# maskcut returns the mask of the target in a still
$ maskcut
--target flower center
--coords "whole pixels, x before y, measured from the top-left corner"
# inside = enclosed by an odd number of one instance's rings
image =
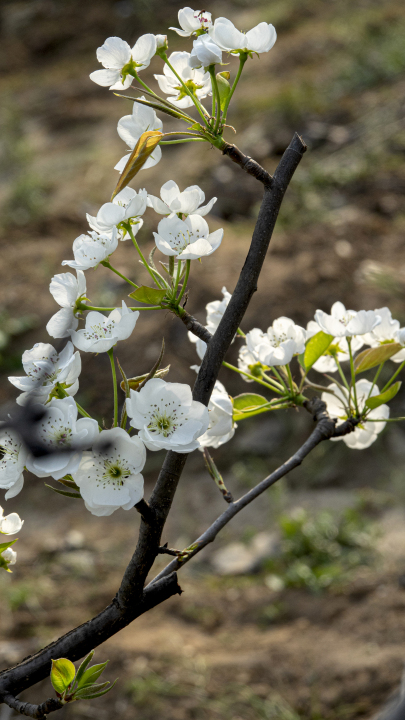
[[[84,330],[84,337],[88,340],[97,340],[106,338],[111,337],[112,331],[115,325],[115,322],[105,322],[105,323],[91,326],[91,328]]]
[[[102,486],[105,488],[107,484],[116,487],[121,487],[124,485],[124,481],[129,477],[131,473],[130,469],[123,464],[123,462],[118,459],[114,461],[106,460],[104,462],[104,472],[102,476]]]
[[[161,414],[157,411],[151,416],[148,428],[152,433],[157,433],[161,434],[165,438],[172,434],[176,429],[178,425],[177,424],[176,412],[174,411],[173,415],[169,416],[165,411]]]
[[[202,88],[203,86],[204,85],[193,83],[195,82],[191,79],[188,80],[184,82],[184,84],[193,95],[196,95],[197,90]],[[176,100],[180,100],[185,97],[187,96],[187,92],[185,90],[183,86],[174,86],[175,90],[179,91],[179,94]]]

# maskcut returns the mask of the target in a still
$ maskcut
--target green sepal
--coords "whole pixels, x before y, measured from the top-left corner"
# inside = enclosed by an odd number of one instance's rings
[[[136,290],[128,295],[136,301],[152,305],[160,305],[166,295],[166,289],[161,289],[153,288],[146,286],[141,286]]]
[[[383,404],[388,402],[395,397],[400,388],[403,382],[399,381],[395,383],[385,391],[375,396],[370,397],[366,400],[365,404],[370,410],[377,408]]]
[[[304,366],[306,370],[309,370],[313,365],[325,352],[333,341],[333,336],[321,331],[310,338],[307,343],[304,354]]]
[[[52,667],[50,676],[51,682],[56,692],[61,695],[67,689],[74,679],[76,672],[75,667],[71,661],[65,658],[61,658],[56,660],[52,660]]]
[[[72,498],[78,499],[82,499],[82,497],[80,493],[79,493],[64,491],[57,489],[50,485],[46,483],[44,483],[46,487],[50,488],[51,489],[55,492],[61,495]]]
[[[354,359],[354,369],[356,374],[373,368],[385,362],[398,352],[404,348],[400,343],[389,343],[378,346],[380,347],[369,348],[363,351]]]

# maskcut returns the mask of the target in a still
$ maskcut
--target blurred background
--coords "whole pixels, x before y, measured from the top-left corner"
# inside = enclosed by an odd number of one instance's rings
[[[405,657],[404,429],[393,423],[367,452],[351,451],[342,443],[321,444],[304,464],[225,529],[217,543],[183,571],[180,580],[185,593],[153,611],[97,651],[97,662],[110,657],[109,679],[121,678],[110,696],[62,710],[59,717],[102,718],[111,717],[172,720],[347,720],[372,717],[399,686]],[[271,3],[235,0],[214,3],[205,9],[228,18],[245,31],[263,20],[275,24],[279,37],[273,50],[247,63],[228,118],[238,133],[226,137],[273,172],[295,130],[303,136],[309,148],[288,190],[261,279],[243,325],[245,332],[256,325],[264,329],[282,314],[305,326],[317,308],[327,311],[336,299],[357,310],[389,306],[394,316],[405,324],[405,99],[405,10],[401,0],[306,0],[275,0]],[[110,196],[118,177],[113,167],[127,149],[116,133],[117,120],[132,111],[131,103],[90,82],[88,74],[99,67],[94,51],[113,34],[132,43],[145,32],[168,33],[171,52],[192,47],[167,28],[177,23],[181,2],[152,0],[3,0],[0,9],[0,225],[2,261],[0,265],[0,403],[13,402],[16,394],[6,376],[21,374],[21,354],[36,342],[49,342],[44,326],[57,307],[47,288],[53,274],[63,272],[61,261],[72,257],[71,242],[88,228],[84,214],[94,214]],[[81,504],[51,493],[38,478],[29,477],[22,494],[6,504],[6,512],[17,511],[25,519],[13,576],[1,577],[0,657],[3,667],[15,662],[105,607],[115,592],[134,545],[140,520],[123,510],[106,519],[91,517]],[[259,185],[216,151],[200,145],[165,146],[161,163],[139,175],[135,185],[157,196],[164,181],[174,179],[181,188],[198,183],[209,198],[219,197],[209,218],[211,231],[223,226],[226,236],[218,252],[194,266],[187,309],[205,324],[205,303],[220,298],[223,285],[232,293],[247,250],[262,196]],[[307,413],[291,412],[241,424],[233,441],[213,454],[229,488],[238,496],[286,459],[313,429]],[[158,356],[163,333],[171,369],[168,380],[194,383],[197,356],[182,324],[173,316],[142,315],[131,339],[118,347],[118,358],[129,376],[147,372]],[[183,549],[223,510],[223,503],[196,452],[188,462],[163,541]],[[112,413],[108,357],[84,356],[78,401],[108,425]],[[91,304],[111,306],[126,298],[127,286],[103,267],[86,273]],[[114,266],[135,280],[146,281],[129,243],[122,243],[114,256]],[[148,253],[152,247],[156,218],[150,210],[138,237]],[[219,377],[232,395],[252,389],[225,369]],[[150,453],[145,475],[149,491],[164,456]],[[47,682],[23,694],[30,701],[41,701],[51,693]],[[163,72],[157,57],[141,77],[154,87],[153,73]],[[405,415],[404,392],[392,405],[392,414]],[[175,130],[177,124],[164,116],[164,129]],[[0,720],[13,715],[2,705]],[[233,77],[237,61],[230,59],[229,69]],[[237,342],[228,356],[236,362]]]

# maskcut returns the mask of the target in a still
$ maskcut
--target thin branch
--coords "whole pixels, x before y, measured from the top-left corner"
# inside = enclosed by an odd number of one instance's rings
[[[249,156],[245,155],[236,145],[226,143],[225,147],[222,151],[224,155],[226,155],[234,162],[240,166],[243,170],[257,179],[266,187],[271,188],[275,180],[262,166]],[[306,148],[304,145],[304,149],[300,154],[299,161]]]
[[[27,702],[22,702],[9,693],[6,693],[3,697],[3,702],[11,708],[21,714],[32,718],[36,718],[41,720],[45,718],[47,714],[63,707],[61,701],[55,698],[51,698],[39,705],[35,705]]]
[[[206,343],[208,344],[212,337],[211,333],[200,323],[192,316],[183,309],[179,316],[182,321],[185,325],[188,330]]]

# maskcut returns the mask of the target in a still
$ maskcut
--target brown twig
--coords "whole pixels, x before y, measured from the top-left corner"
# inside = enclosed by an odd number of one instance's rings
[[[4,694],[2,699],[4,703],[14,710],[23,715],[40,720],[46,718],[47,714],[63,707],[61,701],[55,698],[50,698],[39,705],[35,705],[27,702],[22,702],[9,693]]]
[[[182,321],[188,330],[206,343],[208,344],[212,337],[211,333],[200,323],[192,316],[187,312],[184,309],[179,316]]]

